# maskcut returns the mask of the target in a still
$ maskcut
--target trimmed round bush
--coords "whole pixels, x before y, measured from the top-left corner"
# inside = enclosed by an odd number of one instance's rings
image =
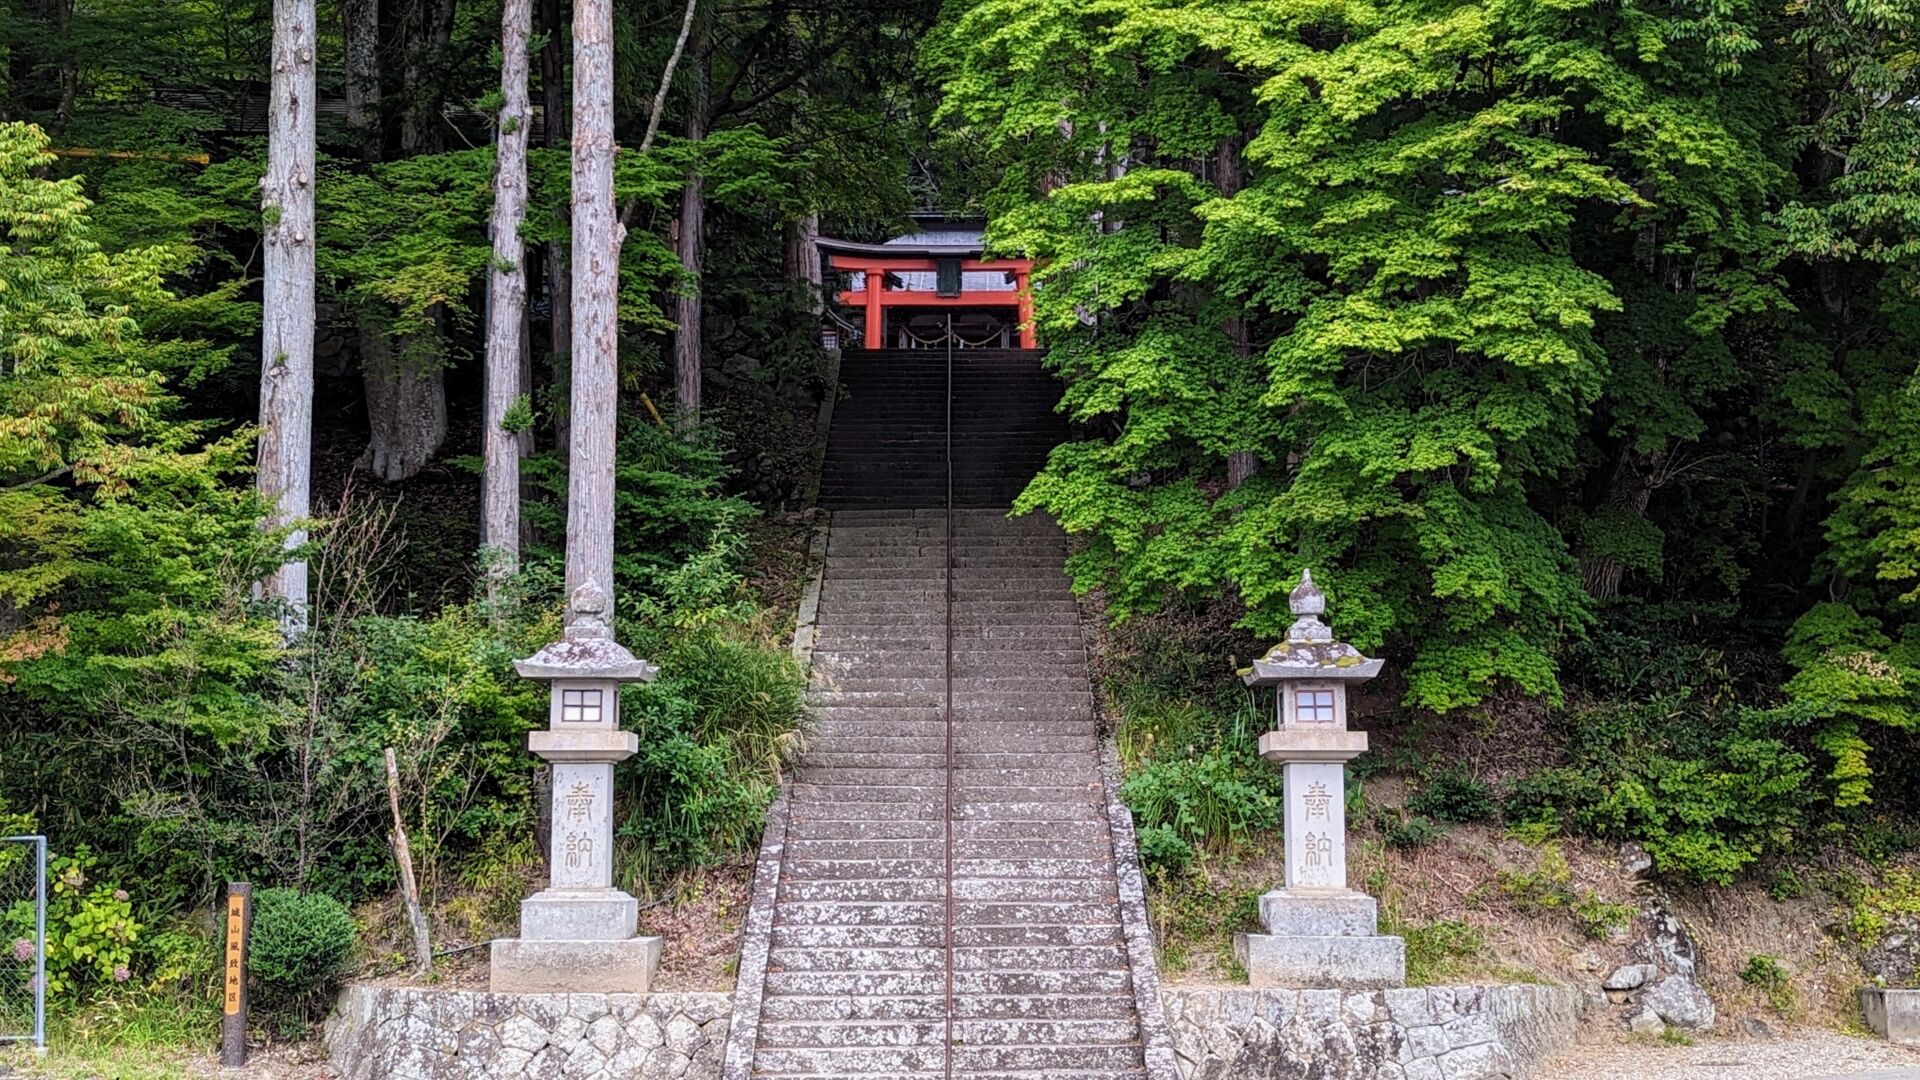
[[[355,927],[349,910],[334,898],[318,892],[301,893],[289,888],[271,888],[255,893],[250,944],[250,970],[268,996],[282,1002],[300,1001],[326,989],[342,975],[355,944]]]

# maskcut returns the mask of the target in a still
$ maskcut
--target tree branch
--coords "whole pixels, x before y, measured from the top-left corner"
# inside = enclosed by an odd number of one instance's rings
[[[666,99],[670,89],[675,71],[686,47],[694,22],[698,0],[688,0],[676,43],[666,63],[653,103],[646,130],[637,152],[642,155],[647,153],[656,137],[664,111]]]
[[[10,491],[34,486],[57,479],[72,472],[73,466],[65,465],[33,478],[0,487],[0,491]]]

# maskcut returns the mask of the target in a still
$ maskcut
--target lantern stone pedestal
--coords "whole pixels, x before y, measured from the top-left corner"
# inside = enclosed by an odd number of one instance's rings
[[[1284,792],[1285,885],[1261,896],[1260,915],[1267,934],[1236,934],[1234,949],[1253,986],[1319,989],[1373,989],[1405,985],[1405,950],[1402,938],[1378,935],[1377,901],[1347,887],[1345,799],[1346,763],[1367,749],[1367,734],[1347,729],[1347,685],[1377,676],[1384,662],[1364,657],[1350,645],[1334,640],[1331,629],[1320,619],[1326,600],[1305,573],[1289,597],[1296,620],[1285,639],[1241,674],[1246,685],[1277,687],[1277,727],[1260,738],[1261,755],[1282,767]]]
[[[521,937],[495,940],[491,945],[490,989],[495,992],[617,993],[650,991],[663,943],[658,936],[636,936],[638,905],[634,897],[612,886],[613,826],[613,766],[637,751],[637,735],[618,729],[619,684],[654,679],[658,670],[614,641],[606,622],[606,595],[590,583],[576,592],[565,638],[514,664],[521,676],[551,683],[550,729],[529,733],[529,750],[552,763],[551,886],[521,902]]]

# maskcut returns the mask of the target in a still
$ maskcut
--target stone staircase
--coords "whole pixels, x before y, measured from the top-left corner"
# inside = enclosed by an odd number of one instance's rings
[[[817,615],[809,696],[817,726],[793,781],[750,1075],[770,1077],[1122,1078],[1147,1076],[1077,607],[1061,568],[1067,542],[1050,521],[1005,518],[1005,507],[1059,439],[1051,388],[1032,353],[955,354],[955,510],[947,511],[945,354],[854,354],[833,430],[821,499],[833,509]]]

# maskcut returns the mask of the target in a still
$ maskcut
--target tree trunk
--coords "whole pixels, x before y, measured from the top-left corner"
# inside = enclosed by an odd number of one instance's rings
[[[610,596],[613,591],[613,550],[614,444],[617,414],[616,304],[621,240],[613,197],[614,143],[612,0],[575,0],[573,33],[572,252],[574,311],[571,374],[571,430],[565,582],[569,621],[577,617],[571,601],[590,583]]]
[[[674,317],[677,328],[674,339],[675,382],[677,411],[676,426],[683,436],[691,438],[698,425],[702,384],[702,301],[704,254],[704,175],[698,162],[686,171],[675,245],[687,279],[674,298]],[[710,89],[710,59],[706,54],[705,16],[696,27],[686,137],[692,143],[705,138]]]
[[[389,484],[417,476],[441,446],[447,433],[447,411],[438,334],[430,330],[395,339],[379,327],[362,324],[361,333],[361,362],[370,428],[370,442],[354,465]]]
[[[397,340],[375,320],[362,319],[359,335],[364,390],[371,438],[355,465],[386,482],[399,482],[417,475],[442,447],[448,430],[441,345],[437,331],[425,330]],[[423,0],[412,7],[407,23],[403,73],[404,107],[401,114],[401,152],[409,157],[439,150],[441,94],[431,69],[445,52],[452,28],[453,0]]]
[[[568,252],[569,242],[562,240],[547,244],[547,273],[550,317],[550,407],[554,445],[564,456],[569,445],[568,360],[572,346],[573,322],[572,279]],[[545,119],[544,144],[549,149],[563,148],[570,125],[568,106],[561,0],[540,0],[541,25],[545,40],[542,52],[542,88]],[[562,234],[568,231],[570,218],[567,207],[561,203],[552,211]]]
[[[504,429],[507,413],[521,397],[522,339],[526,293],[523,244],[520,235],[527,199],[527,144],[531,112],[528,97],[528,60],[532,0],[503,0],[501,37],[503,105],[499,116],[491,234],[492,238],[485,371],[486,392],[483,439],[484,466],[481,544],[492,552],[487,566],[490,584],[515,571],[519,552],[520,437]]]
[[[819,233],[819,214],[816,210],[789,222],[786,233],[785,248],[785,260],[787,279],[795,286],[806,291],[807,311],[816,316],[823,311],[823,276],[817,245]]]
[[[315,0],[275,0],[267,168],[261,183],[264,243],[260,423],[257,482],[259,492],[275,508],[269,522],[277,528],[309,516],[315,303],[315,169],[316,21]],[[306,626],[307,566],[300,561],[283,564],[263,584],[263,593],[288,605],[285,625],[291,636]],[[288,538],[289,547],[305,543],[304,532],[297,531]]]
[[[349,129],[357,133],[362,142],[361,153],[369,160],[377,160],[380,155],[379,109],[382,101],[379,62],[379,0],[343,0],[344,31],[346,123]]]

